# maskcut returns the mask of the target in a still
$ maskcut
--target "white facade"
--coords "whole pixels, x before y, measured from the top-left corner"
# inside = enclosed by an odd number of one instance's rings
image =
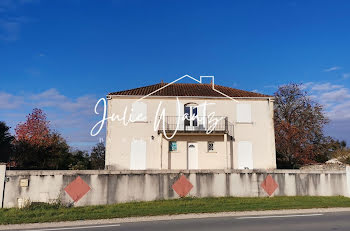
[[[184,97],[150,96],[141,100],[139,96],[130,96],[108,95],[108,118],[114,117],[114,122],[110,118],[107,123],[106,154],[106,169],[113,169],[124,170],[131,169],[135,170],[150,169],[276,169],[275,144],[273,116],[273,97],[243,98],[236,98],[232,99],[224,97]],[[208,134],[205,132],[214,127],[214,118],[220,120],[212,133]],[[168,139],[173,133],[177,126],[178,130],[173,138]],[[185,114],[189,116],[188,120],[180,120]],[[164,117],[159,118],[160,112],[164,111]],[[124,116],[125,121],[121,121]],[[129,122],[130,117],[133,122]]]

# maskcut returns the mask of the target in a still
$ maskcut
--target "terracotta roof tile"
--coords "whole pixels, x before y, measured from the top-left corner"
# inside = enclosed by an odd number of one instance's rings
[[[197,83],[199,84],[181,83],[174,83],[152,94],[152,96],[196,96],[219,97],[225,97],[225,96],[213,90],[211,84],[203,84]],[[108,94],[111,95],[123,95],[144,96],[149,94],[157,90],[162,87],[168,84],[166,83],[159,83],[157,84],[151,85],[133,89],[115,92]],[[241,90],[223,86],[219,85],[215,85],[215,89],[231,97],[271,97],[271,96],[258,93]]]

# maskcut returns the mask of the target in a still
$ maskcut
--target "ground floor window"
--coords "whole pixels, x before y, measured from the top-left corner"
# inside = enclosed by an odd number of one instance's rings
[[[208,152],[213,152],[214,150],[214,142],[212,141],[208,141],[207,146]]]
[[[169,144],[169,151],[177,151],[177,142],[175,141],[170,141]]]

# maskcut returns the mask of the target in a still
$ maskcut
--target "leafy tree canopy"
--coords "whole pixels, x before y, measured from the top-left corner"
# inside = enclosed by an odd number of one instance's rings
[[[275,94],[275,100],[274,117],[276,144],[277,164],[279,168],[297,168],[303,165],[319,162],[324,162],[329,158],[332,144],[334,140],[324,135],[323,128],[329,121],[325,114],[323,106],[314,101],[303,89],[303,86],[298,84],[290,84],[281,86]]]
[[[8,127],[5,123],[5,122],[0,121],[0,162],[4,162],[7,163],[12,152],[12,142],[14,138],[10,133],[9,131],[10,127]]]

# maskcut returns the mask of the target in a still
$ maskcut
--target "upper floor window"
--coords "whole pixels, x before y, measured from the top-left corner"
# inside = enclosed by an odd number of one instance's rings
[[[236,110],[237,114],[237,122],[246,123],[250,123],[252,122],[251,115],[251,104],[237,104]]]
[[[198,105],[193,103],[189,103],[185,105],[184,106],[185,124],[185,126],[198,126],[198,122],[197,118],[198,112]]]
[[[131,113],[131,120],[137,122],[146,122],[147,120],[147,104],[143,102],[135,102],[132,104]]]

